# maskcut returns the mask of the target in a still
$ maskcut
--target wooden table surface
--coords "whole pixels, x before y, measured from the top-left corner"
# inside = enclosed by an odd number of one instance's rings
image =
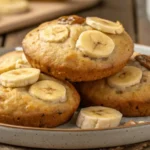
[[[146,10],[145,6],[146,0],[103,0],[103,2],[93,7],[86,10],[80,11],[82,12],[77,12],[76,14],[84,16],[98,16],[104,18],[109,19],[113,21],[119,20],[124,26],[126,30],[130,35],[132,38],[134,42],[143,44],[150,45],[150,38],[148,38],[150,31],[150,23],[147,18]],[[20,30],[19,30],[9,33],[2,35],[0,35],[0,46],[11,47],[17,46],[21,45],[21,42],[24,37],[28,31],[29,31],[36,27],[37,25],[30,27]]]
[[[97,16],[108,19],[114,21],[119,20],[124,26],[126,30],[130,35],[135,43],[145,44],[146,45],[150,45],[150,38],[148,37],[150,34],[150,21],[148,20],[148,16],[146,12],[146,0],[103,0],[103,2],[91,8],[75,13],[82,16]],[[5,47],[10,47],[21,46],[21,42],[24,37],[28,31],[29,31],[36,27],[37,25],[30,27],[20,30],[19,30],[9,33],[2,35],[0,35],[0,46]],[[111,150],[143,150],[150,150],[150,140],[149,142],[141,143],[137,145],[133,145],[125,147],[114,148],[108,149]],[[22,148],[4,145],[0,143],[0,150],[29,150],[29,148]],[[98,149],[101,150],[103,149]]]

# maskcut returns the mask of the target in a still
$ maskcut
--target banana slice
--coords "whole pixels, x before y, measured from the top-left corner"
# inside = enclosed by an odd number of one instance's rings
[[[90,26],[96,29],[106,33],[116,34],[120,34],[123,33],[124,29],[122,25],[121,26],[120,22],[116,21],[118,22],[114,22],[103,19],[96,17],[87,17],[86,19],[86,23]]]
[[[16,66],[15,67],[16,69],[21,68],[32,68],[30,64],[27,62],[21,59],[18,59],[16,62]]]
[[[11,70],[15,69],[16,61],[21,58],[22,52],[13,51],[8,53],[7,53],[4,55],[0,57],[0,74],[5,72]]]
[[[59,25],[55,25],[57,26],[48,26],[47,28],[40,31],[40,38],[45,41],[52,42],[62,42],[68,38],[69,32],[68,28],[65,26]]]
[[[40,72],[39,81],[44,80],[52,80],[56,81],[58,80],[48,75],[41,73]]]
[[[24,62],[28,62],[28,61],[24,53],[22,55],[22,59]]]
[[[20,69],[12,70],[4,73],[0,75],[1,84],[6,87],[21,87],[29,85],[34,83],[38,80],[40,72],[40,70],[39,69],[31,68],[22,68]]]
[[[125,66],[120,72],[114,75],[109,77],[107,80],[109,85],[112,87],[120,89],[126,89],[124,88],[129,87],[139,83],[142,77],[142,70],[136,67],[132,66]]]
[[[113,40],[103,33],[99,31],[93,30],[90,30],[82,32],[78,39],[76,44],[76,48],[83,52],[84,54],[90,56],[88,57],[97,58],[108,57],[113,51],[115,47],[115,45],[113,41]]]
[[[64,86],[60,84],[55,81],[49,80],[44,80],[40,81],[32,85],[29,90],[29,93],[33,96],[42,100],[46,101],[55,102],[53,103],[61,102],[65,102],[66,100],[66,90]]]
[[[92,128],[99,129],[103,129],[113,127],[117,127],[120,123],[122,116],[122,114],[118,111],[114,109],[105,107],[97,106],[93,107],[89,107],[81,109],[81,110],[78,116],[76,124],[77,126],[83,129],[94,129]]]

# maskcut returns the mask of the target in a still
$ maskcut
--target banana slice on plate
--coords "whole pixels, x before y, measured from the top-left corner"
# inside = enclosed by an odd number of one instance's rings
[[[60,25],[56,25],[54,26],[49,26],[46,28],[40,31],[40,37],[43,41],[54,42],[62,42],[68,38],[69,32],[68,28],[65,26]]]
[[[139,83],[142,77],[142,70],[136,67],[132,66],[125,66],[120,72],[112,76],[108,77],[107,81],[110,86],[116,88],[121,89],[121,90]]]
[[[13,70],[6,72],[2,74],[1,73],[0,80],[2,85],[6,87],[10,87],[12,88],[17,87],[21,87],[29,85],[34,83],[39,79],[40,71],[39,69],[31,68],[22,68],[14,70]]]
[[[122,116],[122,114],[118,111],[114,109],[100,106],[96,106],[92,107],[82,108],[78,116],[77,120],[76,125],[82,129],[102,129],[114,127],[117,127],[120,123]]]
[[[108,57],[113,51],[115,47],[115,45],[112,39],[103,33],[99,31],[93,30],[87,30],[89,31],[85,31],[81,33],[78,39],[76,44],[76,48],[84,53],[84,54],[90,56],[88,57],[97,58]]]
[[[119,24],[121,23],[117,21],[118,22],[114,22],[106,20],[101,18],[95,17],[87,17],[86,19],[86,23],[90,26],[100,31],[107,33],[115,34],[119,34],[123,33],[124,29],[122,25],[123,24]]]
[[[65,102],[66,100],[66,89],[62,84],[55,82],[57,81],[47,80],[43,80],[41,81],[40,81],[32,85],[29,90],[29,93],[33,96],[37,98],[42,100],[56,103],[57,102]]]

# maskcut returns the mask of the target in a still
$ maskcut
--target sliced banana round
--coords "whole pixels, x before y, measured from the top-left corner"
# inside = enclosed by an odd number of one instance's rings
[[[76,48],[81,51],[86,55],[93,58],[97,58],[108,57],[113,51],[115,47],[115,44],[112,39],[103,33],[99,31],[93,30],[87,30],[89,31],[85,31],[81,33],[78,39],[76,44]]]
[[[68,38],[69,32],[68,28],[66,26],[60,25],[56,25],[54,26],[49,26],[46,28],[40,31],[40,37],[43,41],[54,42],[62,42]]]
[[[57,81],[47,80],[41,80],[43,81],[39,81],[34,84],[30,87],[29,92],[31,95],[42,100],[56,103],[59,102],[65,102],[66,100],[66,89],[62,84],[55,82]]]
[[[121,23],[117,21],[118,22],[114,22],[106,20],[101,18],[95,17],[87,17],[86,19],[86,23],[90,26],[94,28],[103,32],[114,34],[119,34],[123,33],[124,29],[122,25],[123,24],[119,24]]]
[[[116,88],[121,89],[121,90],[134,85],[140,83],[140,81],[142,77],[142,70],[139,68],[132,66],[125,66],[121,71],[114,75],[109,77],[108,78],[107,80],[109,85],[112,87]]]
[[[28,61],[24,53],[22,55],[22,59],[24,62],[28,62]]]
[[[8,53],[7,53],[4,55],[0,57],[0,74],[8,71],[11,70],[15,69],[16,61],[19,59],[21,59],[22,52],[19,52],[13,51]]]
[[[34,83],[39,79],[40,71],[39,69],[31,68],[22,68],[14,70],[13,70],[6,72],[2,74],[1,73],[0,80],[2,85],[6,87],[10,87],[14,88],[14,87],[18,88],[16,87],[21,87],[33,84]]]
[[[31,65],[27,62],[21,59],[18,59],[16,62],[16,66],[15,67],[16,69],[21,68],[31,68]]]
[[[82,129],[103,129],[113,127],[117,127],[120,123],[122,116],[122,114],[118,111],[114,109],[100,106],[96,106],[92,107],[82,108],[78,116],[77,120],[76,125]]]
[[[43,73],[41,73],[40,72],[39,81],[44,80],[52,80],[56,81],[58,80],[50,76]]]

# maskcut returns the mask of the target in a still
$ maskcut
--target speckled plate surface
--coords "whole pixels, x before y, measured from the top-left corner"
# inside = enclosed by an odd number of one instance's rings
[[[121,126],[117,128],[101,130],[82,130],[76,127],[75,124],[77,114],[76,112],[71,121],[63,125],[56,128],[46,129],[48,128],[37,128],[27,127],[17,126],[5,124],[0,124],[0,142],[2,143],[15,145],[22,146],[38,148],[44,148],[67,149],[84,149],[91,148],[110,147],[123,145],[136,143],[150,140],[150,117],[140,117],[130,118],[124,117],[121,122],[121,124],[122,124],[131,120],[138,121],[146,121],[144,122],[146,123],[133,126]],[[136,43],[135,47],[135,51],[146,54],[150,54],[150,47],[146,46],[138,45]],[[5,50],[0,48],[0,55],[1,55],[9,51],[11,51],[11,49],[5,49]]]

